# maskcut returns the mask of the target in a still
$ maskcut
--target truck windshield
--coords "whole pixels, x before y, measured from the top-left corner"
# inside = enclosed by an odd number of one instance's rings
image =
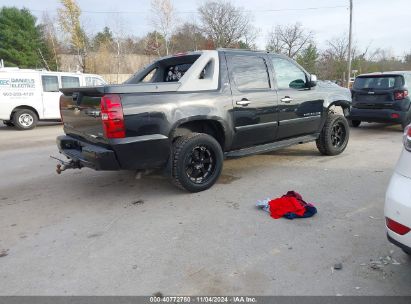
[[[403,80],[402,76],[398,75],[390,75],[384,76],[378,75],[380,76],[375,76],[357,77],[355,80],[353,89],[359,89],[357,90],[368,89],[384,90],[391,89],[401,87],[403,84]]]

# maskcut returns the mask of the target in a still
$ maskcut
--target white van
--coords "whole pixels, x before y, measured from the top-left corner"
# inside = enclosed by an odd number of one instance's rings
[[[13,68],[0,68],[0,118],[6,126],[14,126],[20,130],[24,130],[33,129],[39,120],[60,120],[59,99],[61,94],[58,89],[62,88],[85,86],[94,86],[107,84],[101,76],[92,74],[57,72],[53,72],[42,70],[37,70]]]

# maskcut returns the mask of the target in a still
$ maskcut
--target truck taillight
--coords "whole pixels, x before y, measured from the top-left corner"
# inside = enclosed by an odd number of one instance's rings
[[[125,126],[122,105],[120,96],[115,94],[110,94],[108,95],[104,95],[101,99],[101,118],[103,124],[104,134],[106,138],[125,138]]]
[[[402,91],[398,91],[394,92],[394,99],[397,100],[401,100],[407,97],[408,95],[408,91],[406,90],[400,90]]]
[[[403,142],[404,142],[404,146],[406,150],[411,152],[411,124],[407,126],[404,131]]]

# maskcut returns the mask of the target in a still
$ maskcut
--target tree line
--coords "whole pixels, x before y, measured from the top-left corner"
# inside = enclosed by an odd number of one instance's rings
[[[5,60],[5,66],[17,66],[21,68],[44,68],[50,70],[61,70],[63,56],[68,55],[74,57],[78,69],[84,72],[97,73],[130,73],[141,67],[123,64],[127,55],[146,55],[150,58],[188,51],[223,48],[257,49],[256,41],[262,30],[253,26],[253,16],[242,8],[224,0],[208,0],[198,7],[196,21],[179,20],[178,14],[171,0],[152,0],[149,19],[152,30],[140,38],[125,32],[124,22],[119,15],[114,17],[114,25],[105,27],[95,34],[88,33],[81,21],[81,9],[75,0],[60,0],[60,6],[54,18],[45,13],[39,21],[28,9],[20,9],[13,7],[2,7],[0,11],[0,58]],[[323,43],[326,47],[319,48],[313,32],[299,23],[275,26],[267,34],[266,50],[287,55],[294,59],[308,71],[317,74],[321,79],[344,80],[348,54],[348,36],[345,32]],[[358,73],[378,71],[411,69],[411,52],[401,57],[395,57],[387,50],[380,48],[371,50],[370,47],[362,49],[354,44],[352,51],[352,69]],[[101,63],[110,62],[105,66]]]

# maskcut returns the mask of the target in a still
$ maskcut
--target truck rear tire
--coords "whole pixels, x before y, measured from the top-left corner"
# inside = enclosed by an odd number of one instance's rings
[[[360,120],[349,120],[350,124],[351,127],[355,127],[356,128],[360,126],[361,122]]]
[[[335,155],[342,153],[345,149],[348,143],[349,137],[349,128],[347,120],[344,116],[330,113],[327,118],[324,126],[316,142],[317,147],[321,154],[330,156]]]
[[[19,130],[28,130],[33,129],[37,125],[38,119],[37,115],[31,110],[27,109],[21,109],[14,112],[13,117],[13,123],[15,127]]]
[[[183,136],[177,138],[173,145],[172,162],[172,180],[177,186],[190,192],[197,192],[205,190],[211,187],[217,180],[221,173],[223,165],[223,154],[221,146],[214,138],[207,134],[201,133],[191,133],[191,134]]]

